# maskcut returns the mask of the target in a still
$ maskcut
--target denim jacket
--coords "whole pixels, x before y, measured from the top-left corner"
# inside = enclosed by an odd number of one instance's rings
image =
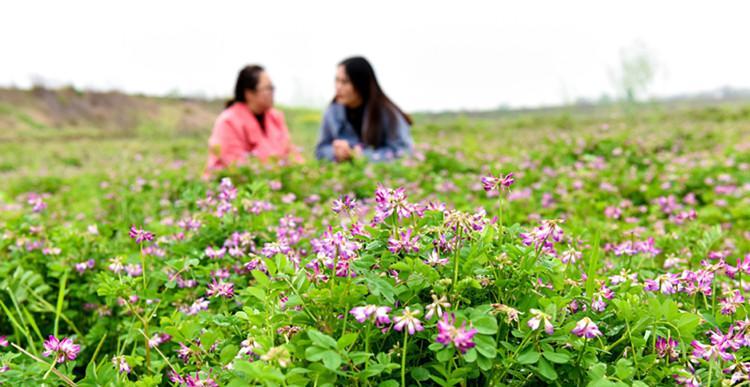
[[[337,139],[345,139],[353,149],[356,145],[361,145],[363,149],[363,155],[371,161],[387,161],[407,154],[411,154],[413,145],[410,133],[410,127],[405,118],[396,112],[395,116],[396,120],[394,124],[388,114],[384,114],[383,121],[386,125],[385,138],[381,146],[375,148],[365,146],[346,118],[346,111],[343,105],[334,102],[329,105],[324,114],[321,126],[319,141],[316,147],[315,154],[318,159],[335,160],[332,143]]]

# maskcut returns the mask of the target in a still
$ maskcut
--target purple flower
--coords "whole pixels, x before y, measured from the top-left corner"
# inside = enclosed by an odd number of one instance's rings
[[[5,347],[9,346],[9,343],[7,339],[7,336],[0,336],[0,347]]]
[[[726,361],[734,361],[734,355],[725,351],[720,345],[705,345],[701,343],[696,340],[692,340],[691,345],[693,347],[692,358],[701,358],[707,360],[714,360],[720,357]]]
[[[486,211],[480,207],[474,214],[461,212],[456,210],[448,210],[444,211],[444,225],[457,232],[461,232],[464,236],[468,236],[473,232],[477,232],[482,231],[488,222],[486,218]]]
[[[447,300],[446,296],[442,296],[438,299],[436,295],[432,293],[433,302],[426,306],[427,312],[425,316],[426,320],[430,320],[433,316],[437,316],[439,318],[443,316],[443,310],[448,308],[452,305]]]
[[[110,264],[108,267],[109,270],[116,274],[118,274],[124,270],[124,266],[122,262],[122,258],[120,257],[114,257],[109,260]]]
[[[491,174],[487,176],[482,177],[481,180],[483,187],[486,192],[490,192],[498,190],[508,190],[515,181],[513,177],[513,173],[511,172],[504,176],[501,175],[495,176]]]
[[[233,185],[231,179],[226,177],[221,180],[219,188],[220,191],[218,196],[219,200],[224,201],[230,201],[234,200],[237,196],[237,189]]]
[[[194,230],[198,230],[201,226],[201,222],[198,220],[191,218],[187,218],[180,220],[177,224],[178,226],[186,231]]]
[[[208,286],[208,290],[206,291],[206,295],[210,297],[219,297],[232,298],[234,294],[234,287],[232,282],[225,282],[222,280],[218,281],[214,278]]]
[[[218,387],[219,385],[208,375],[204,375],[203,379],[200,374],[196,372],[192,377],[190,374],[184,377],[184,382],[187,387]]]
[[[560,255],[560,259],[562,263],[567,264],[574,264],[579,260],[581,259],[582,255],[582,253],[571,248],[567,250]]]
[[[664,294],[673,294],[680,290],[680,280],[678,275],[671,273],[667,273],[659,276],[654,280],[648,279],[644,281],[645,285],[644,290],[649,291],[655,291],[660,290]]]
[[[27,203],[32,206],[32,211],[36,213],[38,213],[42,211],[47,208],[47,204],[43,201],[43,197],[35,193],[31,193],[28,198]]]
[[[209,258],[212,259],[218,259],[223,258],[226,252],[226,248],[224,247],[218,249],[211,247],[207,247],[204,251],[205,255]]]
[[[162,344],[172,339],[171,335],[164,333],[157,333],[159,334],[154,334],[150,340],[149,338],[148,345],[148,346],[152,348],[157,347]]]
[[[677,348],[679,344],[676,340],[672,338],[666,339],[660,336],[656,340],[656,349],[657,353],[660,358],[668,358],[669,361],[674,361],[678,359],[679,355]]]
[[[45,349],[42,354],[46,357],[53,356],[57,363],[62,363],[75,360],[80,350],[80,346],[73,343],[72,338],[64,338],[60,340],[51,334],[48,339],[43,344]]]
[[[129,374],[131,371],[131,369],[125,358],[126,357],[121,355],[119,356],[115,356],[112,358],[112,362],[116,369],[121,373]]]
[[[427,265],[435,267],[436,266],[443,266],[449,263],[449,259],[447,258],[440,258],[440,256],[437,250],[433,249],[428,255],[427,259],[422,261]]]
[[[268,184],[270,189],[276,191],[280,190],[282,188],[282,184],[280,181],[274,180],[275,181],[270,181]]]
[[[135,226],[131,226],[129,233],[130,238],[135,240],[139,244],[145,241],[152,241],[154,238],[154,234],[145,230],[136,228]]]
[[[414,335],[418,331],[423,331],[424,329],[420,320],[416,317],[421,313],[417,310],[412,311],[407,307],[402,311],[402,315],[394,317],[395,324],[393,328],[397,331],[401,332],[405,327],[410,335]]]
[[[721,313],[727,315],[734,314],[738,306],[742,305],[744,303],[745,299],[739,290],[735,290],[733,294],[729,297],[725,298],[720,301],[721,309]]]
[[[594,322],[588,317],[585,317],[578,321],[572,332],[572,333],[580,337],[584,337],[590,339],[601,336],[602,334]]]
[[[339,232],[333,233],[332,229],[330,226],[320,239],[314,239],[310,241],[313,252],[317,254],[317,258],[324,263],[327,268],[334,269],[334,261],[338,259],[349,260],[356,258],[357,252],[361,247],[360,243],[349,239],[343,232]]]
[[[184,309],[185,314],[190,315],[194,315],[201,311],[209,310],[208,309],[209,303],[210,302],[202,297],[200,298],[199,298],[190,305],[190,307],[185,310]]]
[[[332,209],[334,213],[338,214],[342,212],[348,212],[354,209],[356,205],[356,200],[348,195],[343,196],[334,200],[332,204]]]
[[[552,318],[548,315],[536,309],[530,309],[530,313],[534,316],[528,321],[527,325],[533,330],[537,330],[543,322],[544,326],[544,332],[551,336],[554,332],[554,327],[550,320]]]
[[[461,327],[456,329],[456,333],[453,342],[455,346],[461,353],[465,354],[467,351],[475,346],[473,339],[474,335],[479,331],[473,328],[466,330],[466,322],[464,322]]]
[[[463,354],[475,346],[473,339],[474,335],[479,332],[473,328],[466,330],[466,324],[465,320],[460,327],[455,327],[455,317],[452,313],[450,316],[446,313],[441,320],[439,320],[437,324],[438,332],[436,339],[437,342],[446,346],[452,344]]]
[[[402,251],[407,253],[410,252],[415,253],[419,251],[418,242],[419,236],[411,237],[412,233],[412,229],[408,229],[405,231],[400,232],[398,238],[390,238],[388,242],[388,249],[394,254]]]
[[[82,274],[89,269],[90,269],[94,268],[95,264],[95,260],[93,259],[89,259],[89,260],[75,264],[74,267],[76,271],[80,274]]]
[[[743,260],[741,262],[739,258],[737,261],[737,268],[746,274],[750,274],[750,253],[749,253],[745,255]]]
[[[605,208],[604,215],[609,218],[614,219],[619,219],[621,216],[622,212],[619,207],[613,206],[609,206]]]
[[[399,220],[409,217],[414,213],[419,216],[423,216],[424,210],[421,206],[409,203],[406,199],[405,189],[402,187],[395,190],[379,186],[375,192],[375,199],[376,203],[375,212],[375,216],[372,222],[374,225],[382,222],[394,213],[396,213]]]
[[[562,241],[563,235],[563,229],[558,225],[559,221],[551,220],[543,220],[539,226],[527,233],[521,233],[519,236],[524,244],[528,246],[532,246],[537,250],[543,251],[551,255],[555,255],[554,243]]]
[[[142,268],[140,264],[129,264],[125,266],[125,271],[129,276],[134,277],[140,276],[142,273]]]
[[[368,320],[373,320],[378,328],[391,323],[388,313],[391,311],[391,308],[386,306],[378,306],[370,304],[365,306],[355,307],[351,309],[349,313],[360,323],[364,323]]]
[[[350,310],[350,314],[359,322],[364,323],[374,312],[375,305],[369,305],[365,306],[355,307]]]
[[[182,342],[179,342],[178,345],[179,345],[179,349],[177,351],[178,356],[184,363],[188,363],[193,354],[192,350]]]
[[[702,385],[695,375],[695,371],[692,365],[688,362],[687,367],[689,369],[682,369],[677,372],[673,377],[678,385],[683,385],[689,387],[700,387]]]

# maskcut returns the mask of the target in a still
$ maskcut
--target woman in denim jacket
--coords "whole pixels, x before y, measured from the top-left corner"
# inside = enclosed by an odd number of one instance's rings
[[[411,153],[413,144],[410,133],[411,118],[393,103],[383,92],[378,83],[371,64],[364,57],[352,57],[341,62],[338,66],[336,76],[336,96],[325,111],[320,132],[320,139],[316,148],[316,158],[339,162],[362,156],[372,161],[380,161],[391,160]]]

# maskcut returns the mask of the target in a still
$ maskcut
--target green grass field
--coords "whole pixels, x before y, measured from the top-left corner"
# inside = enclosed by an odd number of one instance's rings
[[[750,286],[750,104],[745,102],[621,105],[516,111],[416,114],[413,134],[417,147],[413,157],[387,164],[319,163],[312,158],[321,112],[283,107],[293,139],[307,157],[306,163],[286,167],[253,163],[208,180],[201,179],[212,121],[221,108],[220,103],[115,95],[96,98],[69,89],[55,93],[35,92],[0,94],[0,332],[0,384],[16,385],[355,386],[589,385],[594,386],[726,385],[749,380],[750,334],[746,297]],[[512,173],[514,182],[503,186],[496,180]]]

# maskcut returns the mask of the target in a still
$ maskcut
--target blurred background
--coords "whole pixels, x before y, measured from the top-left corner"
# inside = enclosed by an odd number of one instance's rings
[[[39,1],[7,2],[1,5],[0,41],[3,52],[0,62],[0,174],[5,178],[71,175],[123,158],[161,156],[193,163],[196,170],[201,169],[211,125],[231,93],[238,70],[249,62],[265,65],[277,88],[276,101],[286,113],[294,141],[311,159],[322,108],[332,99],[335,65],[347,56],[363,55],[370,59],[387,94],[405,110],[416,115],[415,138],[428,140],[436,125],[449,134],[457,124],[472,127],[459,135],[470,141],[480,128],[485,134],[534,127],[569,128],[589,121],[596,122],[639,117],[637,111],[665,115],[688,106],[692,115],[707,115],[712,120],[750,116],[750,53],[748,49],[750,2],[636,1],[621,2],[573,1],[486,2],[413,1],[409,2],[307,1],[225,1],[208,4],[196,1],[133,1],[116,4],[98,1]]]

